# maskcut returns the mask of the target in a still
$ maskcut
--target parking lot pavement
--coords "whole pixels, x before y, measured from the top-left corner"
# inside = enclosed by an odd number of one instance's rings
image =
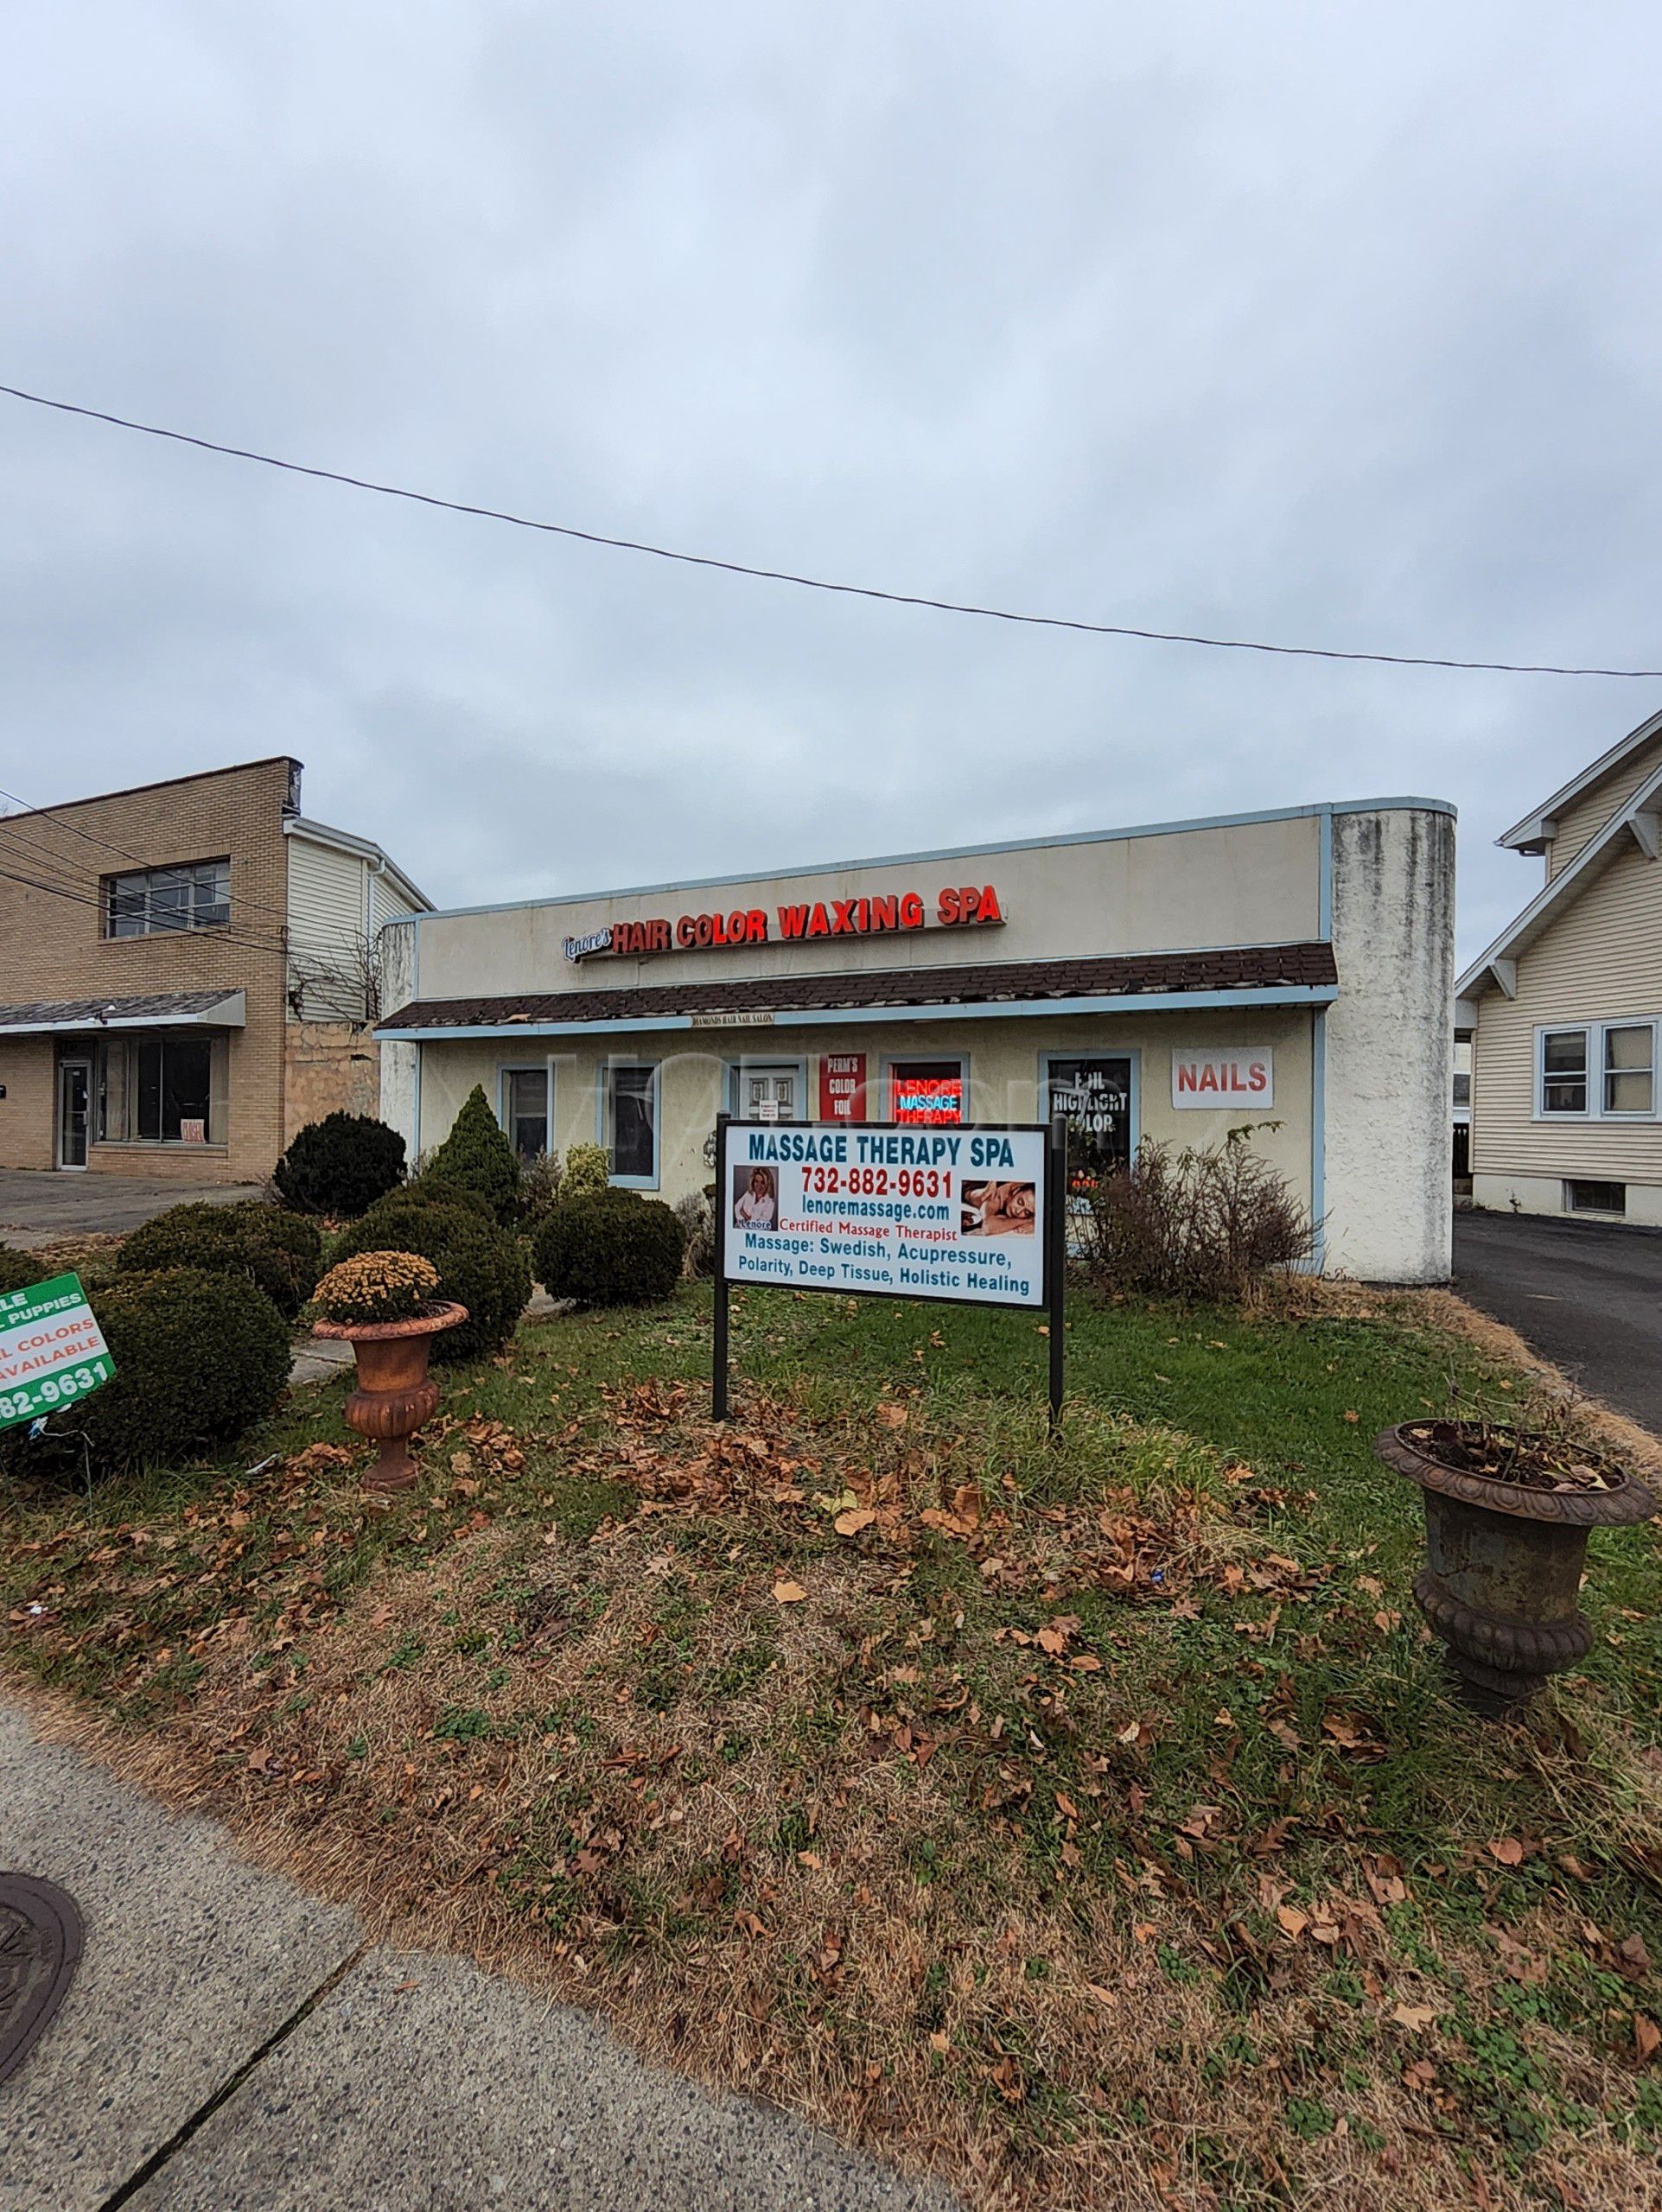
[[[35,1172],[0,1168],[0,1241],[26,1249],[59,1238],[95,1233],[124,1233],[170,1207],[189,1201],[226,1203],[260,1195],[262,1185],[201,1184],[111,1175],[96,1172]]]
[[[1455,1215],[1453,1287],[1468,1302],[1510,1326],[1584,1389],[1662,1436],[1662,1231],[1559,1218],[1474,1211]]]

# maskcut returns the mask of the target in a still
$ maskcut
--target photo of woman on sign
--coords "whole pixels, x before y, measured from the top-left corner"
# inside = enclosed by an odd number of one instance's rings
[[[960,1235],[965,1237],[1035,1234],[1036,1217],[1036,1193],[1034,1183],[989,1181],[963,1185]]]
[[[742,1166],[734,1169],[734,1223],[738,1227],[770,1230],[778,1226],[777,1175],[773,1168],[759,1166],[747,1171]]]

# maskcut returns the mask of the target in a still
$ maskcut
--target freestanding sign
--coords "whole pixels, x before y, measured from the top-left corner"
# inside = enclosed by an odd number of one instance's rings
[[[18,1291],[0,1295],[0,1427],[39,1418],[108,1382],[115,1372],[114,1364],[77,1275],[67,1273]]]
[[[1067,1124],[1060,1115],[1048,1125],[758,1123],[717,1120],[716,1169],[718,1230],[714,1392],[715,1417],[727,1417],[728,1293],[731,1284],[768,1285],[837,1293],[921,1298],[1049,1311],[1052,1422],[1060,1419],[1062,1389],[1063,1214]]]

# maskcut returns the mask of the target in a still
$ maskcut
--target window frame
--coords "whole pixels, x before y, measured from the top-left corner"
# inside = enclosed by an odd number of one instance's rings
[[[224,1037],[216,1032],[143,1031],[92,1039],[92,1081],[89,1110],[89,1143],[93,1146],[195,1153],[225,1150],[228,1141],[225,1125],[229,1114],[227,1046]],[[144,1135],[138,1129],[140,1096],[139,1054],[146,1046],[155,1046],[163,1057],[159,1073],[158,1098],[165,1097],[165,1055],[169,1048],[188,1045],[207,1049],[208,1084],[203,1139],[200,1142],[180,1136]],[[111,1129],[109,1107],[112,1091],[109,1073],[111,1060],[115,1054],[121,1055],[120,1128]]]
[[[1087,1046],[1075,1048],[1043,1048],[1038,1053],[1037,1119],[1048,1123],[1053,1067],[1055,1064],[1094,1059],[1124,1059],[1130,1064],[1128,1131],[1130,1163],[1135,1161],[1141,1140],[1142,1050],[1140,1046],[1104,1047]]]
[[[787,1053],[755,1053],[729,1058],[726,1060],[724,1091],[728,1111],[734,1119],[742,1118],[743,1083],[747,1074],[754,1071],[793,1069],[799,1082],[802,1110],[799,1120],[805,1123],[817,1122],[817,1095],[810,1087],[811,1065],[809,1057],[796,1058]]]
[[[519,1153],[514,1142],[512,1078],[516,1076],[541,1076],[544,1087],[544,1117],[545,1131],[544,1156],[553,1149],[556,1077],[555,1063],[551,1056],[539,1062],[500,1063],[498,1071],[497,1122],[523,1164],[527,1156]]]
[[[961,1127],[970,1125],[973,1119],[971,1056],[967,1053],[915,1049],[882,1055],[880,1068],[882,1118],[887,1123],[895,1124],[893,1092],[894,1069],[911,1065],[957,1065],[963,1110],[956,1122],[918,1122],[903,1125],[915,1127]]]
[[[164,864],[105,874],[100,880],[100,931],[103,942],[143,941],[156,937],[189,936],[230,927],[232,912],[230,855],[223,855],[204,859]],[[166,876],[189,876],[206,870],[224,871],[224,896],[211,903],[223,906],[223,914],[212,920],[197,920],[196,886],[191,886],[190,918],[181,925],[158,925],[154,918],[153,887],[156,879]],[[141,927],[119,931],[114,926],[118,886],[143,883],[144,905]]]
[[[596,1089],[596,1138],[608,1154],[609,1184],[614,1187],[655,1191],[661,1186],[663,1061],[630,1057],[606,1060]],[[615,1136],[612,1127],[616,1076],[620,1069],[649,1069],[653,1078],[650,1095],[653,1146],[652,1172],[649,1176],[624,1175],[615,1172]]]
[[[1652,1125],[1662,1120],[1662,1086],[1659,1060],[1662,1040],[1662,1015],[1637,1014],[1559,1020],[1537,1024],[1534,1030],[1532,1122],[1546,1124],[1610,1122],[1618,1126]],[[1626,1029],[1644,1029],[1651,1032],[1652,1103],[1647,1109],[1612,1109],[1604,1105],[1608,1033]],[[1545,1102],[1545,1048],[1548,1037],[1580,1033],[1585,1043],[1585,1105],[1579,1109],[1549,1108]]]

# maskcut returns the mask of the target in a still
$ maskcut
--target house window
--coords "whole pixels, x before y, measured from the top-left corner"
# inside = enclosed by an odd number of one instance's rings
[[[223,926],[230,920],[230,861],[226,858],[105,878],[105,935],[111,939]]]
[[[1625,1184],[1597,1180],[1568,1179],[1564,1185],[1565,1208],[1570,1212],[1592,1212],[1625,1215]]]
[[[606,1071],[604,1141],[610,1152],[613,1182],[626,1185],[656,1188],[659,1179],[658,1115],[659,1071],[656,1064],[614,1064]]]
[[[1542,1039],[1540,1110],[1544,1115],[1585,1115],[1588,1109],[1588,1031],[1583,1028],[1546,1031]]]
[[[1062,1113],[1067,1121],[1067,1164],[1070,1189],[1087,1191],[1108,1175],[1128,1168],[1135,1146],[1133,1129],[1133,1058],[1129,1053],[1105,1056],[1045,1055],[1042,1061],[1041,1105],[1044,1119]]]
[[[503,1121],[513,1147],[521,1160],[531,1160],[548,1152],[550,1131],[550,1072],[545,1067],[506,1069],[502,1071]]]
[[[213,1041],[208,1038],[183,1036],[99,1040],[94,1124],[99,1142],[222,1142],[222,1133],[216,1128],[213,1091]]]
[[[893,1060],[888,1065],[888,1118],[895,1122],[926,1124],[956,1123],[964,1121],[966,1089],[965,1064],[961,1058]]]
[[[1606,1027],[1603,1033],[1603,1068],[1602,1112],[1611,1115],[1630,1114],[1648,1116],[1652,1112],[1654,1098],[1655,1027],[1649,1022]]]

